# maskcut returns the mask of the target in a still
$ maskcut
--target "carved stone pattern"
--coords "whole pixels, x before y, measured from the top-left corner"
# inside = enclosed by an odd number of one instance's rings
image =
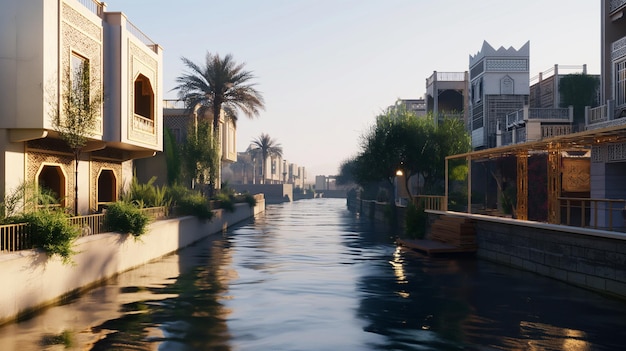
[[[192,118],[189,116],[164,116],[164,127],[174,130],[178,129],[179,131],[180,140],[185,140],[187,133],[189,124],[192,123]]]
[[[625,3],[626,5],[626,0],[610,0],[609,11],[610,12],[612,12],[618,9],[624,5]]]
[[[606,162],[607,156],[607,150],[606,146],[602,145],[594,145],[596,146],[592,146],[591,153],[591,162],[596,163],[601,163]]]
[[[486,71],[528,71],[528,61],[525,59],[486,59]]]
[[[70,68],[70,57],[72,49],[78,50],[80,54],[87,55],[90,64],[91,74],[100,91],[103,91],[101,79],[102,75],[102,44],[100,40],[100,35],[96,36],[88,35],[84,29],[89,26],[81,22],[94,24],[72,9],[70,9],[75,16],[85,20],[80,22],[80,26],[76,27],[64,22],[62,26],[62,44],[63,48],[61,53],[62,67]],[[102,134],[102,119],[99,117],[99,121],[96,125],[96,133]],[[102,110],[100,115],[102,116]]]
[[[626,37],[624,37],[612,43],[612,48],[611,57],[613,61],[614,61],[626,55]]]
[[[143,72],[150,80],[154,90],[155,100],[159,95],[159,91],[160,87],[157,83],[158,62],[148,55],[146,51],[147,47],[140,47],[129,41],[129,60],[130,70],[128,86],[131,93],[130,102],[134,101],[134,79],[133,75],[135,71],[133,65],[136,59],[141,61],[153,70],[154,75],[148,74],[148,72]],[[156,111],[155,113],[154,134],[145,133],[135,129],[133,125],[133,119],[134,113],[132,103],[129,104],[128,134],[129,139],[147,143],[151,145],[157,145],[158,143],[157,137],[159,133],[159,122],[156,118]]]
[[[73,157],[69,156],[56,154],[39,152],[35,150],[27,149],[26,158],[26,181],[34,181],[37,173],[42,163],[47,162],[61,165],[67,177],[67,182],[65,204],[66,207],[73,207],[74,201],[74,172]]]
[[[90,204],[89,202],[90,209],[95,210],[97,209],[97,190],[98,180],[97,178],[100,171],[104,168],[113,170],[116,179],[117,191],[118,195],[121,189],[122,181],[122,167],[121,163],[97,160],[92,159],[90,166]]]
[[[93,38],[100,42],[102,41],[102,27],[99,25],[93,22],[84,16],[67,4],[63,2],[62,16],[63,20],[82,30],[84,32]]]
[[[616,144],[612,144],[608,145],[607,149],[607,162],[623,161],[626,160],[626,143],[620,143]]]
[[[621,117],[623,118],[620,118],[603,122],[591,124],[592,125],[587,125],[586,130],[592,130],[604,128],[613,127],[624,125],[626,125],[626,117]]]

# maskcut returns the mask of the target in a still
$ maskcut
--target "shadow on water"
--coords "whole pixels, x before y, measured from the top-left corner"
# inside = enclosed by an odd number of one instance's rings
[[[385,225],[360,218],[346,210],[344,199],[313,199],[271,206],[254,220],[232,229],[223,236],[214,236],[171,255],[118,276],[106,284],[62,305],[52,307],[31,319],[0,328],[0,350],[355,350],[621,350],[621,335],[626,326],[626,303],[532,274],[469,257],[433,258],[395,247],[395,234]]]

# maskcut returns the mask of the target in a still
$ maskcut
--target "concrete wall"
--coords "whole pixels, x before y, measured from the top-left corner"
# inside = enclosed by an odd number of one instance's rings
[[[39,250],[27,250],[9,254],[0,254],[0,280],[6,283],[0,291],[0,324],[7,322],[26,312],[53,303],[68,294],[102,281],[115,275],[163,256],[195,242],[212,234],[220,232],[237,223],[252,217],[265,210],[265,200],[257,198],[257,204],[253,209],[244,203],[236,205],[236,211],[232,213],[216,210],[213,220],[203,222],[194,217],[189,216],[180,218],[157,221],[150,224],[148,232],[139,240],[135,240],[132,236],[115,233],[107,233],[83,237],[76,242],[74,249],[78,253],[72,257],[74,264],[66,265],[57,257],[49,257]]]
[[[274,203],[280,203],[289,201],[293,201],[293,184],[231,184],[230,187],[239,192],[247,192],[251,194],[264,194],[265,199],[267,204]]]

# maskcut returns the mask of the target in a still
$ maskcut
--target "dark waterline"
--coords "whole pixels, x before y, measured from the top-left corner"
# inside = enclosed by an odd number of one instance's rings
[[[222,236],[213,236],[177,253],[120,275],[106,284],[62,305],[51,307],[30,319],[0,328],[0,350],[361,350],[621,350],[626,322],[626,303],[542,277],[473,258],[431,258],[397,248],[393,243],[394,234],[382,226],[357,217],[346,210],[345,200],[312,199],[268,207],[264,214]]]

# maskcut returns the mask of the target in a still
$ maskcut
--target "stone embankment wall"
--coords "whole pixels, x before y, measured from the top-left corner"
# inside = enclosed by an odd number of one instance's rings
[[[537,273],[579,286],[626,299],[626,234],[581,228],[511,220],[488,220],[476,218],[476,228],[478,247],[477,253],[479,257]]]
[[[13,253],[0,255],[0,281],[5,282],[0,292],[0,324],[13,320],[21,315],[53,303],[66,296],[103,281],[118,274],[178,250],[212,234],[220,233],[235,224],[245,220],[265,210],[265,201],[262,196],[257,196],[257,204],[253,209],[246,203],[236,204],[236,210],[231,213],[221,210],[214,210],[215,216],[211,221],[201,221],[191,216],[156,221],[150,224],[147,232],[138,241],[128,234],[108,233],[87,236],[78,239],[73,249],[78,253],[72,257],[74,264],[65,264],[57,257],[50,257],[38,250],[26,250]]]

